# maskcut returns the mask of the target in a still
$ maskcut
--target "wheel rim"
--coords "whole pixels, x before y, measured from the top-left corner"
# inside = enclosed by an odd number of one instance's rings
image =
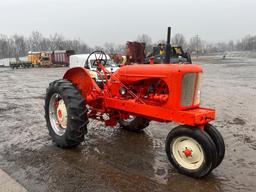
[[[183,136],[182,137],[178,137],[173,140],[171,146],[173,156],[176,161],[180,166],[190,170],[195,170],[201,167],[204,162],[204,153],[200,144],[195,140],[189,137]]]
[[[54,132],[58,135],[61,136],[65,133],[67,126],[67,110],[64,101],[59,94],[56,93],[52,95],[49,104],[49,116],[50,122]]]

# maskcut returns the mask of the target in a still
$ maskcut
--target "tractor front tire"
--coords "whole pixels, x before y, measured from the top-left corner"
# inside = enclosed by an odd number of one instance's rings
[[[213,141],[209,135],[204,131],[198,128],[183,125],[175,128],[169,133],[166,139],[166,147],[165,145],[167,155],[169,160],[174,167],[181,173],[192,177],[199,178],[204,176],[211,172],[213,168],[215,168],[217,161],[217,150],[215,145]]]
[[[118,122],[121,128],[125,129],[125,130],[134,132],[138,132],[149,126],[150,119],[149,121],[148,119],[141,117],[135,117],[131,120],[126,120],[120,119]]]
[[[84,139],[84,136],[87,132],[88,117],[87,116],[88,109],[86,108],[86,104],[84,99],[80,93],[77,89],[71,82],[67,80],[62,79],[50,83],[49,87],[46,92],[45,103],[45,116],[49,134],[52,138],[56,145],[63,148],[69,148],[78,146]]]
[[[204,129],[205,133],[206,131],[207,133],[212,139],[216,147],[217,151],[217,163],[215,167],[213,168],[215,168],[221,163],[224,158],[225,154],[225,145],[224,140],[221,134],[216,127],[210,124],[206,124],[205,128]]]

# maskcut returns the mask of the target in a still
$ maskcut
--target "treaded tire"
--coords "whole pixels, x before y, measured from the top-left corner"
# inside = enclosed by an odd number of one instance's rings
[[[50,135],[57,146],[64,148],[69,148],[78,146],[84,139],[84,136],[87,132],[87,128],[88,120],[87,115],[88,109],[86,108],[86,104],[84,99],[80,93],[77,89],[71,82],[67,80],[61,79],[62,80],[57,80],[49,84],[49,87],[46,92],[45,103],[45,116],[47,127],[49,131],[49,135]],[[56,93],[60,95],[64,102],[66,107],[67,113],[67,127],[64,134],[60,136],[60,135],[56,134],[52,127],[50,122],[49,111],[49,107],[51,96]]]
[[[210,124],[207,124],[204,129],[209,135],[212,139],[215,144],[217,151],[217,163],[215,167],[214,168],[218,167],[224,158],[225,154],[225,145],[224,140],[221,134],[216,127]]]
[[[150,120],[147,119],[142,117],[135,117],[132,121],[128,121],[130,122],[121,119],[118,121],[121,128],[122,128],[129,131],[138,132],[142,130],[147,127],[148,127]]]
[[[201,130],[198,128],[182,125],[177,127],[170,131],[166,139],[165,146],[167,156],[172,165],[181,173],[192,177],[199,178],[204,176],[210,173],[212,169],[216,166],[217,160],[217,150],[214,143],[211,138],[206,132]],[[184,167],[179,163],[178,163],[173,154],[172,147],[172,145],[176,139],[180,137],[185,137],[183,136],[191,138],[198,142],[203,151],[204,160],[203,161],[199,168],[195,169],[188,169]]]

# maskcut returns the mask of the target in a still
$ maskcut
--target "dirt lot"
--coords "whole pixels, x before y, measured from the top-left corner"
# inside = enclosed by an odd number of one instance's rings
[[[204,70],[202,101],[205,106],[217,108],[217,118],[214,123],[222,133],[226,143],[226,155],[223,163],[208,176],[202,179],[194,179],[178,174],[168,162],[164,149],[164,142],[167,134],[176,124],[163,124],[152,122],[145,132],[139,133],[130,133],[117,128],[106,127],[95,122],[90,122],[89,131],[83,144],[75,150],[65,150],[57,148],[52,142],[45,125],[43,107],[45,90],[50,81],[60,78],[66,69],[62,68],[50,69],[22,69],[18,70],[0,69],[0,165],[3,169],[30,191],[113,191],[163,191],[192,192],[239,191],[254,192],[256,187],[256,63],[255,59],[234,59],[221,60],[217,58],[205,58],[197,62],[202,63]]]

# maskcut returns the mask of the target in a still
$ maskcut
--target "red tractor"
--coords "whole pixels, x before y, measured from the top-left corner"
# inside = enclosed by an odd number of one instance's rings
[[[106,126],[114,126],[119,124],[121,128],[131,131],[140,131],[148,126],[150,121],[167,122],[176,122],[182,124],[171,130],[166,139],[166,152],[169,160],[174,167],[181,173],[194,177],[202,177],[209,173],[221,163],[224,157],[225,151],[225,147],[223,139],[218,130],[212,125],[209,122],[215,119],[215,110],[207,108],[200,107],[200,86],[202,69],[199,65],[191,64],[164,64],[150,65],[146,64],[132,65],[122,67],[113,73],[109,72],[105,67],[107,55],[101,51],[96,51],[90,54],[97,58],[93,64],[97,66],[97,73],[102,79],[103,86],[99,87],[95,82],[86,68],[78,67],[72,68],[67,71],[62,79],[51,82],[46,92],[45,105],[45,116],[50,135],[57,146],[64,148],[69,148],[77,146],[84,140],[84,136],[87,132],[87,125],[90,119],[96,119],[105,123]]]

